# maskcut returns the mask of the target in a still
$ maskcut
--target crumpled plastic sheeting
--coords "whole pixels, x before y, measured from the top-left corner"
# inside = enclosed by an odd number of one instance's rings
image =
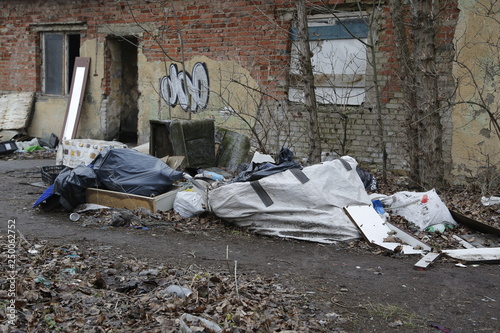
[[[419,228],[420,230],[424,230],[430,226],[443,223],[450,225],[457,225],[450,212],[434,189],[427,192],[414,192],[404,191],[395,193],[387,199],[381,200],[386,206],[386,208],[392,210],[393,214],[402,216]]]
[[[306,167],[302,171],[310,180],[303,184],[289,170],[268,176],[258,181],[274,203],[266,207],[249,182],[236,182],[211,190],[208,195],[210,208],[218,217],[232,222],[239,226],[246,227],[255,232],[266,235],[325,243],[331,243],[360,238],[358,230],[345,213],[342,208],[349,205],[370,205],[370,201],[363,184],[356,171],[357,162],[352,158],[347,156],[342,158],[353,167],[349,170],[338,160],[330,161]]]
[[[99,183],[97,177],[92,168],[83,165],[79,165],[73,169],[67,167],[59,174],[54,183],[53,194],[60,195],[59,202],[67,211],[71,211],[79,205],[86,202],[86,198],[85,189],[90,187],[97,188]]]

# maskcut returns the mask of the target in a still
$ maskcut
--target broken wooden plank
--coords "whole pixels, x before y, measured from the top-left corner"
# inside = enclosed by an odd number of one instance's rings
[[[484,248],[462,249],[442,250],[441,252],[446,255],[454,259],[460,260],[469,263],[477,263],[482,262],[495,263],[500,262],[500,246],[495,248]]]
[[[420,249],[426,251],[432,251],[432,248],[427,244],[421,241],[388,222],[384,222],[395,234],[395,236],[407,244],[411,245],[414,249]]]
[[[473,248],[475,248],[475,246],[466,241],[460,237],[456,235],[451,236],[460,243],[463,247],[468,249]]]
[[[484,233],[494,234],[500,236],[500,229],[498,229],[484,223],[474,220],[459,213],[454,211],[450,210],[450,212],[455,221],[461,224],[465,225],[470,228]]]
[[[386,241],[387,238],[395,233],[395,232],[391,230],[370,204],[369,206],[350,206],[344,207],[344,210],[349,217],[358,228],[368,242],[392,251],[399,251],[405,254],[422,254],[424,251],[420,249],[416,249],[412,246],[404,245],[398,242],[392,242]]]
[[[115,208],[138,209],[136,208],[143,207],[148,209],[152,212],[161,211],[167,211],[171,210],[177,193],[181,189],[176,189],[160,195],[152,197],[149,197],[132,194],[92,188],[88,188],[86,191],[86,199],[87,203],[102,205]]]
[[[414,266],[415,269],[421,270],[425,270],[436,260],[440,257],[441,253],[439,253],[429,252],[420,259]]]

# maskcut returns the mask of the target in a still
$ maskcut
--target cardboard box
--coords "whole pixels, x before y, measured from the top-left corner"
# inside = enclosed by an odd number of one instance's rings
[[[147,208],[152,212],[163,211],[167,211],[171,210],[177,193],[181,189],[175,189],[166,193],[153,197],[149,197],[100,189],[88,188],[86,191],[86,197],[87,203],[97,204],[115,208],[124,208],[132,210],[141,207]]]

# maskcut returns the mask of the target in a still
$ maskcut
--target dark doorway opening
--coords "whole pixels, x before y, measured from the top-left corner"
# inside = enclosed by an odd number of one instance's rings
[[[117,37],[108,37],[107,43],[109,54],[109,70],[108,74],[110,86],[107,118],[108,134],[109,139],[116,139],[124,143],[131,144],[136,144],[138,136],[138,100],[139,96],[138,85],[138,40],[135,36]]]

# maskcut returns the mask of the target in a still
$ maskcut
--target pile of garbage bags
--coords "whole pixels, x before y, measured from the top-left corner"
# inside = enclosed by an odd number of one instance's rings
[[[114,191],[145,196],[155,196],[169,191],[175,181],[182,178],[183,172],[174,170],[158,158],[129,149],[109,149],[102,151],[89,166],[79,165],[73,169],[67,167],[58,175],[51,187],[52,191],[47,193],[35,203],[35,207],[54,195],[59,197],[59,202],[66,210],[71,211],[80,204],[85,203],[85,188],[99,188]]]

